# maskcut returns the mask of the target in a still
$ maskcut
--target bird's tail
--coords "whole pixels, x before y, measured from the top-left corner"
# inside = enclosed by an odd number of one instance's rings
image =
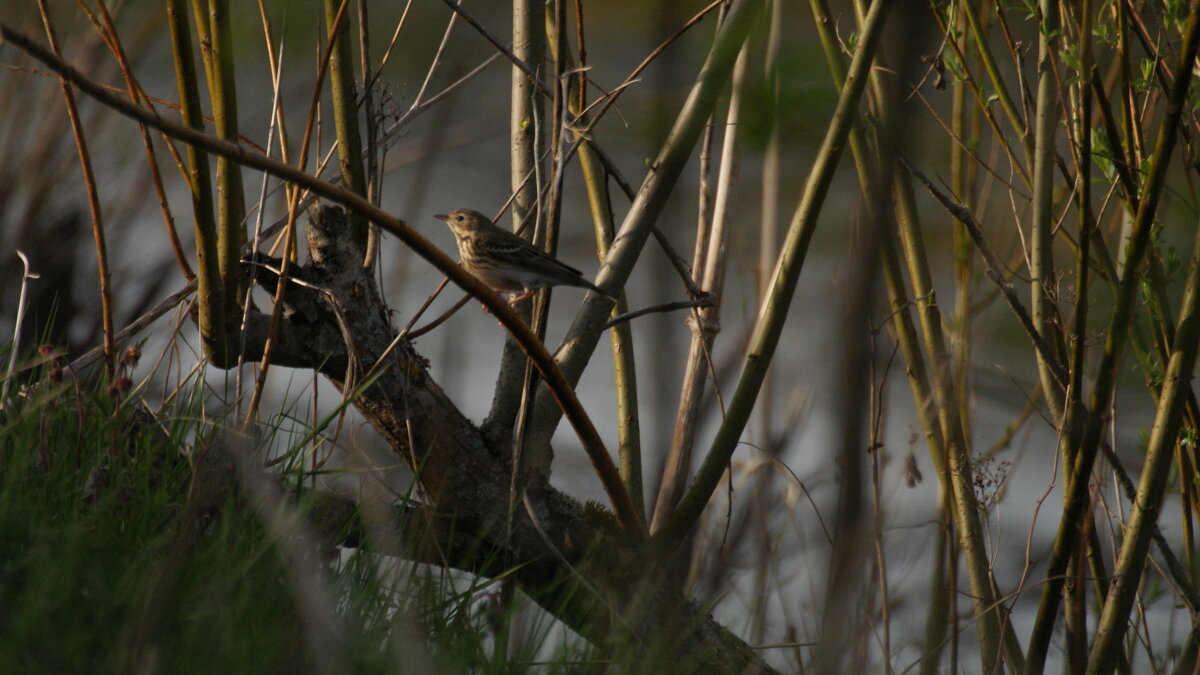
[[[580,279],[579,286],[587,288],[608,298],[614,302],[618,300],[617,296],[603,290],[585,279]]]

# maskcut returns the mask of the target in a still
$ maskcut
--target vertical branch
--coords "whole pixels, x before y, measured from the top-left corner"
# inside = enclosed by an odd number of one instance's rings
[[[959,5],[966,16],[969,29],[979,54],[980,60],[989,76],[994,92],[1010,122],[1021,138],[1027,161],[1033,152],[1034,140],[1027,121],[1021,114],[1011,96],[992,53],[988,38],[978,14],[975,3],[970,0],[960,0]],[[1018,171],[1024,171],[1019,166]]]
[[[768,0],[768,24],[762,74],[767,112],[768,135],[762,158],[761,172],[762,182],[758,234],[758,257],[754,270],[754,312],[760,311],[767,296],[768,275],[778,251],[778,238],[783,148],[782,125],[780,56],[783,37],[783,0]],[[755,577],[750,640],[755,643],[762,642],[765,634],[769,566],[775,533],[771,531],[770,500],[754,498],[753,532],[759,548],[759,569]],[[755,444],[771,456],[778,455],[783,447],[784,432],[776,433],[774,411],[777,404],[773,374],[770,370],[764,379],[759,399]],[[773,487],[770,474],[760,472],[751,478],[750,489],[760,495],[768,494]]]
[[[970,360],[970,355],[974,266],[972,243],[964,225],[952,219],[954,258],[955,292],[954,326],[956,330],[953,359],[960,410],[966,410],[967,378]],[[977,140],[979,111],[968,106],[968,88],[963,82],[956,80],[951,85],[952,91],[951,134],[971,145]],[[968,154],[962,143],[952,143],[950,161],[951,189],[969,209],[974,206],[974,165],[968,162]],[[959,45],[958,55],[966,60],[973,53],[966,32],[968,28],[966,16],[960,5],[951,3],[947,8],[954,13],[954,35],[950,37]]]
[[[867,205],[859,236],[858,254],[849,260],[851,284],[842,318],[839,378],[834,388],[836,399],[838,501],[833,529],[834,538],[829,564],[819,645],[815,656],[817,671],[825,673],[861,672],[864,665],[863,643],[855,638],[861,629],[856,620],[865,601],[862,590],[864,569],[869,558],[869,535],[879,524],[872,525],[862,457],[864,446],[874,455],[880,450],[864,436],[865,423],[874,413],[863,401],[871,399],[874,352],[869,333],[874,310],[881,242],[894,229],[889,184],[881,175],[892,174],[894,159],[883,158],[863,166],[867,171],[863,185]],[[893,118],[882,117],[884,142],[889,147],[893,146],[886,127]],[[883,630],[885,661],[889,650],[886,624]],[[886,575],[881,554],[879,560],[880,576]]]
[[[186,278],[190,280],[195,276],[188,262],[178,235],[174,217],[171,212],[153,144],[149,131],[145,124],[139,124],[139,129],[147,157],[147,164],[161,211],[167,236],[178,265]],[[106,36],[106,40],[119,65],[131,99],[135,101],[140,101],[149,108],[153,109],[153,104],[143,91],[134,76],[123,46],[119,38],[114,23],[105,3],[101,0],[98,4],[98,12],[103,24],[102,33]],[[168,144],[172,153],[176,152],[168,139]]]
[[[1020,649],[1005,610],[998,601],[1000,595],[990,570],[979,507],[974,492],[970,443],[956,393],[950,355],[913,194],[903,175],[893,171],[885,175],[892,192],[901,244],[915,297],[932,386],[913,387],[917,406],[929,412],[928,423],[939,430],[941,445],[932,449],[933,462],[939,470],[943,495],[952,515],[959,546],[963,551],[976,612],[982,650],[981,657],[987,669],[999,667],[1001,652],[1011,662],[1020,663]],[[879,117],[893,124],[896,97],[890,94],[875,70],[870,78]],[[813,5],[818,25],[828,26],[828,14],[822,3],[816,1]],[[826,27],[823,39],[830,54],[836,54],[836,37]],[[901,349],[919,364],[915,346],[905,347],[905,338],[901,336]],[[903,288],[903,281],[888,281],[893,293]],[[885,275],[892,276],[887,270],[893,263],[885,259]],[[890,253],[886,242],[883,249],[885,257]],[[867,168],[865,172],[870,177],[872,170]]]
[[[185,144],[187,164],[187,180],[191,192],[197,265],[197,287],[199,314],[199,330],[207,344],[220,344],[224,332],[225,318],[220,268],[218,263],[217,232],[208,157],[207,153],[192,144]],[[166,7],[182,121],[190,128],[204,132],[197,75],[193,58],[193,49],[183,0],[167,0]]]
[[[379,154],[377,137],[381,121],[376,112],[374,97],[375,73],[371,65],[368,3],[364,0],[357,0],[359,37],[360,65],[364,89],[362,99],[366,135],[365,162],[366,196],[368,200],[376,204],[380,203],[379,190],[383,176],[378,168]],[[367,259],[369,264],[373,264],[378,255],[379,237],[378,228],[372,227],[369,232]]]
[[[986,547],[982,511],[975,494],[973,482],[975,471],[970,451],[971,441],[967,423],[966,391],[955,389],[958,382],[966,383],[965,372],[955,374],[953,358],[949,350],[926,252],[916,204],[907,175],[897,171],[893,186],[900,236],[916,301],[933,383],[933,399],[944,441],[942,470],[947,474],[943,481],[944,497],[948,501],[969,581],[981,644],[981,660],[986,671],[1001,670],[1003,656],[1013,668],[1019,668],[1023,660],[1023,655],[993,575]],[[887,119],[894,103],[889,101],[878,72],[872,72],[872,81],[880,106],[880,115]],[[957,566],[957,556],[950,556],[952,566],[946,573],[952,577]]]
[[[20,337],[26,311],[29,282],[40,277],[30,271],[30,261],[23,251],[17,249],[16,253],[22,264],[23,270],[16,314],[14,318],[13,335],[9,348],[10,352],[7,366],[2,385],[0,385],[0,404],[8,405],[8,392],[13,380],[21,345]]]
[[[196,22],[196,31],[202,62],[206,73],[211,73],[213,68],[212,54],[213,56],[211,25],[207,18],[206,0],[191,0],[191,5],[194,18]],[[210,79],[209,84],[210,96],[212,83]]]
[[[683,170],[729,76],[734,62],[755,18],[763,0],[735,0],[716,36],[703,66],[667,137],[639,189],[597,277],[596,284],[602,288],[611,289],[622,287],[628,278],[667,199]],[[592,355],[611,312],[612,304],[597,296],[582,307],[555,357],[568,381],[577,382]],[[541,392],[538,398],[534,431],[538,437],[531,439],[530,447],[535,449],[547,446],[561,416],[553,400]]]
[[[245,420],[247,426],[253,423],[263,394],[272,356],[277,344],[278,334],[283,314],[284,299],[289,283],[280,283],[276,286],[267,337]],[[338,34],[331,29],[320,53],[317,73],[298,156],[299,170],[306,168],[314,130],[319,128],[319,117],[321,93],[334,53]],[[296,230],[301,192],[298,188],[287,191],[288,214],[283,235],[284,253],[279,273],[280,279],[286,279],[291,265],[296,257]],[[349,2],[341,2],[330,24],[334,26],[342,25]],[[289,154],[286,148],[286,135],[281,135],[281,156],[285,161]],[[273,75],[275,86],[278,87],[278,72]],[[356,196],[363,197],[362,193],[352,192]],[[279,120],[283,119],[280,111]],[[347,228],[353,230],[348,223]],[[347,223],[351,222],[348,216]]]
[[[339,4],[333,17],[328,22],[330,28],[320,53],[317,72],[298,157],[299,170],[304,170],[309,157],[309,150],[315,129],[319,129],[319,117],[321,94],[325,79],[329,74],[336,49],[336,42],[348,42],[348,30],[340,33],[336,28],[344,25],[349,2],[345,0]],[[263,394],[283,315],[284,298],[289,284],[281,283],[276,286],[267,337],[245,421],[247,426],[253,423]],[[287,204],[288,214],[283,235],[284,253],[279,273],[281,279],[287,278],[290,265],[295,261],[296,239],[296,223],[299,213],[300,189],[287,190]],[[357,241],[364,251],[364,265],[373,260],[364,241],[366,227],[354,230],[352,216],[347,217],[348,234]],[[289,154],[281,109],[277,100],[273,107],[280,123],[281,156],[286,162]],[[350,126],[357,127],[352,83],[349,92],[342,92],[342,101],[350,100],[353,111]],[[343,54],[343,68],[351,72],[349,79],[353,79],[349,56]],[[276,90],[279,85],[277,69],[272,75]],[[351,154],[360,159],[355,163],[361,169],[361,151]],[[349,193],[365,199],[365,191]],[[368,222],[368,217],[358,214],[359,222]],[[263,18],[264,27],[268,26],[260,3],[260,14]],[[279,61],[271,56],[272,64],[278,69]],[[344,145],[339,141],[339,149]]]
[[[865,643],[857,638],[862,627],[856,621],[865,600],[862,590],[864,569],[869,558],[870,515],[862,456],[866,441],[863,422],[868,410],[869,368],[873,358],[868,332],[878,273],[876,263],[880,238],[887,226],[884,221],[891,215],[891,209],[877,201],[870,211],[881,216],[878,220],[865,222],[861,235],[858,260],[850,260],[852,283],[842,319],[839,381],[835,386],[836,406],[838,499],[833,527],[834,539],[829,562],[819,644],[815,656],[817,673],[863,672]],[[887,202],[885,188],[876,192],[874,199]]]
[[[561,225],[562,193],[566,158],[563,138],[567,100],[569,96],[569,83],[566,75],[569,56],[565,31],[566,11],[562,0],[554,0],[546,5],[544,16],[546,40],[553,58],[553,94],[551,100],[549,143],[550,174],[546,191],[546,198],[541,210],[543,226],[540,233],[535,232],[533,238],[544,250],[552,255],[556,254]],[[549,308],[553,289],[547,287],[539,293],[533,309],[532,326],[539,339],[544,340]],[[526,383],[523,397],[531,408],[536,391]],[[549,466],[541,467],[542,475],[549,475]],[[527,365],[526,374],[532,373]]]
[[[1095,224],[1091,207],[1091,123],[1092,117],[1091,76],[1092,64],[1091,41],[1091,0],[1082,0],[1077,31],[1080,69],[1074,104],[1077,169],[1075,189],[1080,230],[1075,275],[1075,303],[1071,323],[1069,367],[1070,379],[1067,388],[1060,434],[1066,441],[1060,444],[1064,467],[1069,465],[1071,455],[1080,436],[1082,418],[1086,414],[1081,399],[1083,383],[1090,275],[1088,261]],[[1076,553],[1076,564],[1071,583],[1066,588],[1065,610],[1067,634],[1067,668],[1073,672],[1080,672],[1085,668],[1087,647],[1087,588],[1084,576],[1086,547],[1081,545]],[[1090,509],[1082,526],[1090,532],[1095,530],[1090,525],[1092,518]],[[1043,370],[1043,387],[1048,397],[1051,390],[1045,388],[1052,380],[1046,380],[1047,373]],[[1090,556],[1090,560],[1100,563],[1099,556]]]
[[[952,231],[954,254],[955,298],[954,317],[955,338],[952,342],[951,367],[954,373],[953,381],[958,398],[955,402],[967,440],[972,438],[968,414],[968,390],[972,341],[974,257],[971,239],[963,224],[953,220]],[[957,600],[948,596],[946,580],[957,574],[957,556],[947,555],[947,548],[956,545],[948,530],[954,527],[955,516],[950,496],[952,492],[947,478],[942,478],[938,504],[941,523],[938,534],[939,546],[932,573],[934,595],[928,607],[922,668],[923,675],[936,674],[948,630],[949,606]],[[954,137],[972,144],[977,138],[981,114],[978,108],[969,106],[969,93],[967,84],[955,78],[951,85],[952,92],[951,131]],[[962,143],[952,143],[950,161],[951,184],[954,191],[968,205],[973,204],[974,171]],[[956,53],[963,60],[962,69],[967,72],[967,63],[973,53],[967,15],[961,3],[950,3],[947,10],[953,13],[953,23],[947,20],[948,33],[952,25],[955,34],[949,37],[958,45]],[[939,476],[945,476],[945,446],[934,449]],[[919,405],[932,406],[931,399],[917,399]]]
[[[240,264],[240,250],[245,241],[244,219],[245,209],[240,164],[230,159],[219,156],[216,167],[217,202],[216,208],[217,242],[217,260],[220,273],[220,295],[223,321],[218,334],[205,336],[208,355],[219,367],[235,364],[237,355],[230,342],[230,336],[236,329],[236,318],[241,316],[243,277]],[[193,8],[206,69],[214,126],[217,138],[237,143],[238,127],[234,52],[229,0],[193,0]]]
[[[632,322],[622,322],[612,328],[611,339],[617,414],[619,468],[636,510],[643,518],[645,514],[637,382],[633,347]],[[575,121],[568,127],[577,143],[579,162],[596,238],[598,258],[602,261],[606,258],[614,235],[613,215],[605,168],[585,133],[580,129],[588,127],[588,117],[584,114],[587,67],[584,39],[584,18],[581,0],[576,0],[575,4],[579,57],[574,95],[568,97],[568,108]],[[548,41],[554,59],[565,59],[564,67],[574,67],[568,54],[557,54],[558,42],[554,32]],[[622,290],[613,309],[612,317],[628,312],[628,303]]]
[[[564,161],[562,141],[566,87],[564,62],[562,58],[566,51],[566,39],[562,28],[565,21],[565,11],[561,0],[555,0],[546,4],[544,12],[544,28],[553,58],[553,92],[552,96],[549,152],[551,169],[545,202],[538,208],[544,227],[533,232],[530,238],[552,255],[556,252],[560,223]],[[521,398],[512,436],[512,457],[509,494],[509,518],[507,531],[511,531],[512,518],[526,486],[543,481],[551,474],[552,453],[532,453],[532,463],[526,451],[527,430],[535,402],[539,380],[530,362],[526,360],[521,385]],[[530,326],[539,341],[544,341],[553,288],[544,288],[536,295],[532,305]],[[546,136],[539,129],[545,123],[538,117],[534,117],[534,137],[539,140]],[[541,184],[536,171],[534,185]],[[535,145],[536,155],[544,155]]]
[[[281,71],[279,61],[281,55],[275,52],[274,40],[267,17],[263,0],[257,0],[261,21],[263,25],[264,45],[268,58],[268,63],[272,79],[272,91],[280,91],[282,85],[279,80]],[[274,108],[272,112],[279,138],[280,158],[286,163],[291,163],[290,150],[283,105],[280,101],[280,96],[276,95]],[[296,188],[285,183],[285,188],[290,194]]]
[[[1057,86],[1052,60],[1057,48],[1059,28],[1057,1],[1039,0],[1040,35],[1037,67],[1038,77],[1034,147],[1034,176],[1030,252],[1031,305],[1034,326],[1052,348],[1058,345],[1058,318],[1050,287],[1055,283],[1052,252],[1053,204],[1053,173],[1055,169],[1055,128],[1059,120],[1059,106]],[[1037,352],[1038,367],[1045,399],[1054,421],[1061,424],[1063,391],[1056,382],[1042,354]]]
[[[1078,526],[1088,503],[1088,480],[1100,443],[1108,407],[1114,391],[1118,361],[1129,333],[1134,299],[1140,280],[1140,266],[1149,246],[1151,229],[1165,182],[1166,174],[1177,137],[1193,72],[1193,64],[1200,41],[1200,3],[1192,1],[1189,7],[1189,16],[1166,112],[1160,126],[1153,155],[1134,222],[1112,319],[1106,333],[1104,350],[1089,404],[1089,417],[1067,479],[1068,493],[1049,563],[1029,646],[1027,673],[1042,673],[1058,609],[1059,598],[1070,556],[1074,553],[1079,534]]]
[[[693,310],[691,322],[692,336],[672,441],[652,520],[652,532],[668,521],[685,487],[691,469],[696,430],[706,382],[713,370],[711,355],[719,325],[722,290],[728,258],[724,249],[733,209],[732,202],[737,173],[738,133],[745,90],[749,40],[743,46],[735,65],[732,78],[732,93],[726,117],[712,216],[705,241],[697,242],[698,251],[697,260],[704,265],[697,268],[701,290],[712,295],[713,305]]]
[[[60,77],[60,82],[74,139],[78,154],[92,223],[92,230],[97,259],[101,307],[105,372],[110,380],[115,371],[115,356],[111,277],[103,219],[91,159],[72,88],[65,79]],[[56,56],[60,55],[57,37],[50,19],[45,0],[38,0],[38,8],[51,50]]]
[[[881,35],[891,0],[877,0],[872,5],[859,40],[845,85],[798,205],[792,217],[767,298],[751,338],[740,377],[727,411],[701,467],[670,521],[664,524],[656,536],[667,541],[678,541],[689,532],[703,511],[719,482],[745,428],[767,370],[775,353],[815,227],[837,164],[852,126]]]
[[[240,315],[243,284],[240,261],[241,250],[246,238],[244,226],[245,212],[241,167],[236,161],[218,158],[216,176],[218,195],[218,221],[219,233],[218,248],[227,322]],[[238,136],[238,125],[234,49],[229,0],[208,0],[211,25],[214,72],[209,74],[211,82],[214,128],[219,138],[235,142]]]
[[[251,396],[249,410],[243,421],[247,428],[255,422],[270,364],[270,352],[275,348],[282,312],[281,301],[286,283],[279,283],[276,287],[267,342],[264,346],[261,365],[256,378],[256,386]],[[280,70],[281,62],[275,55],[269,23],[265,15],[265,9],[260,1],[259,6],[268,59],[271,69],[272,85],[271,122],[269,126],[266,147],[268,155],[277,129],[282,131],[283,122],[282,107],[280,103],[282,74]],[[294,255],[294,200],[299,190],[285,190],[289,211],[288,225],[285,229],[285,250],[280,269],[280,278],[286,278],[286,271]],[[262,178],[254,227],[249,250],[258,252],[261,241],[269,176],[264,174]],[[242,391],[242,376],[246,353],[246,335],[244,331],[240,343],[236,385],[238,392]],[[243,326],[248,322],[253,305],[250,298],[254,285],[254,279],[252,275],[247,286],[242,318]],[[287,162],[286,134],[280,133],[280,153],[283,161]],[[316,392],[314,392],[312,405],[316,405]],[[316,456],[314,452],[313,459],[315,472]]]
[[[946,518],[948,507],[945,491],[941,491],[938,504],[943,516],[939,519],[932,556],[933,560],[931,586],[931,594],[924,631],[921,666],[921,675],[935,675],[941,671],[939,665],[950,625],[950,616],[955,606],[956,597],[953,592],[957,558],[949,553],[954,540],[949,531],[953,524]],[[953,631],[949,639],[957,645],[958,631]]]
[[[329,60],[329,77],[340,172],[343,184],[354,193],[366,197],[367,193],[358,117],[358,108],[354,80],[354,63],[351,48],[349,23],[346,18],[349,0],[323,0],[324,17],[328,27],[331,50]],[[365,251],[367,239],[367,224],[361,215],[351,213],[349,217],[350,235]],[[364,261],[365,266],[373,265],[372,256],[369,252]]]
[[[783,27],[782,0],[771,0],[766,52],[764,56],[764,76],[768,100],[769,129],[767,142],[762,161],[762,187],[760,211],[759,249],[755,280],[757,295],[756,299],[760,304],[766,297],[768,281],[767,275],[777,254],[782,148],[780,117],[781,109],[780,103],[781,85],[779,58]],[[772,412],[775,406],[771,374],[769,372],[762,387],[759,421],[760,445],[765,448],[770,446],[773,425]]]
[[[514,194],[511,204],[512,225],[515,232],[537,211],[539,185],[528,177],[538,175],[538,154],[540,126],[534,122],[544,118],[542,101],[534,78],[540,77],[545,51],[543,3],[532,0],[514,0],[512,9],[513,55],[534,70],[533,78],[516,64],[512,65],[510,87],[510,183]],[[518,411],[526,360],[524,354],[513,340],[506,338],[491,408],[484,426],[486,432],[507,439]],[[516,308],[524,320],[530,321],[528,305]]]
[[[854,618],[865,599],[861,597],[862,574],[868,560],[867,547],[869,532],[879,533],[883,523],[876,521],[872,527],[864,493],[862,458],[864,420],[875,417],[875,410],[866,408],[864,390],[873,389],[868,366],[875,359],[869,329],[874,311],[879,255],[894,259],[894,252],[884,252],[896,227],[897,212],[892,202],[906,193],[904,189],[894,190],[897,157],[904,152],[906,144],[900,130],[906,129],[908,107],[894,91],[910,81],[917,45],[913,8],[901,5],[893,22],[894,34],[906,37],[893,41],[895,63],[900,64],[888,87],[879,73],[890,72],[882,54],[876,58],[877,67],[870,72],[875,118],[874,152],[858,163],[867,215],[863,222],[858,273],[854,274],[842,332],[844,342],[838,386],[841,445],[838,460],[840,474],[837,518],[822,627],[822,639],[817,664],[828,672],[862,669],[851,654],[856,643],[848,636],[858,632]],[[886,660],[888,650],[886,563],[881,549],[878,556],[883,620],[883,649]],[[833,74],[841,71],[839,53],[829,52]],[[979,622],[990,630],[997,611],[988,611]],[[864,2],[857,2],[861,31],[866,29],[861,18],[866,9]],[[879,452],[873,437],[867,446],[874,457]],[[878,499],[878,475],[872,484]],[[824,9],[816,2],[816,13]]]
[[[1200,232],[1195,239],[1180,319],[1175,332],[1175,338],[1161,393],[1131,516],[1116,564],[1114,575],[1097,629],[1088,664],[1088,675],[1110,672],[1118,656],[1149,555],[1149,548],[1161,508],[1190,382],[1194,373],[1200,338]]]
[[[386,150],[381,149],[378,136],[384,120],[376,109],[375,94],[375,84],[378,73],[372,68],[370,44],[370,26],[368,4],[366,0],[357,0],[359,37],[360,67],[364,89],[361,97],[366,136],[365,155],[365,197],[372,203],[377,205],[381,203],[380,193],[382,188],[383,174],[379,164],[385,159]],[[371,266],[376,265],[379,259],[381,235],[379,226],[373,223],[368,226],[364,265]]]

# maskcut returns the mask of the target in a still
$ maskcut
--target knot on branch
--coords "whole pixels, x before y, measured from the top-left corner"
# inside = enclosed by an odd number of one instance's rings
[[[322,206],[318,203],[308,209],[309,225],[306,229],[307,245],[313,265],[324,269],[333,275],[365,276],[361,269],[366,252],[363,243],[351,235],[350,225],[346,212],[338,206]]]
[[[323,288],[310,267],[292,264],[288,266],[287,273],[288,286],[283,297],[284,306],[291,315],[302,318],[306,323],[317,323],[325,310],[319,308],[323,300]],[[242,263],[248,275],[268,292],[273,295],[277,292],[279,277],[282,268],[282,259],[270,256],[260,252],[254,252],[242,258]]]
[[[703,337],[712,337],[716,335],[720,332],[721,327],[719,318],[715,316],[707,316],[702,312],[692,312],[686,322],[693,334]]]
[[[387,309],[377,291],[369,269],[362,265],[365,253],[362,245],[351,236],[346,214],[339,207],[315,207],[308,210],[309,222],[306,233],[311,261],[303,265],[291,262],[285,268],[281,259],[257,252],[247,253],[241,261],[246,273],[275,297],[281,273],[288,281],[280,302],[287,311],[283,322],[277,327],[278,349],[270,355],[273,363],[290,367],[316,368],[327,375],[348,383],[354,380],[353,372],[365,373],[383,352],[363,351],[361,342],[367,337],[370,344],[381,342],[384,346],[395,336],[389,325]],[[271,317],[252,307],[247,313],[243,339],[244,356],[249,359],[261,359],[270,331]],[[239,338],[234,336],[231,343],[237,343]]]

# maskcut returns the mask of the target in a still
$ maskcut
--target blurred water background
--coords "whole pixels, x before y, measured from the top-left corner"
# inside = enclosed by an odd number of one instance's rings
[[[861,201],[854,170],[846,159],[833,186],[809,255],[764,402],[733,462],[733,508],[712,507],[694,589],[732,631],[760,643],[802,642],[818,632],[829,554],[826,532],[837,494],[835,409],[844,310]],[[85,197],[58,86],[14,48],[0,56],[0,336],[12,332],[20,271],[13,251],[25,250],[38,274],[24,344],[55,343],[77,352],[98,344],[99,311]],[[401,130],[387,153],[382,205],[453,254],[451,233],[431,215],[463,206],[496,215],[509,196],[509,66],[501,59]],[[938,543],[937,484],[892,338],[881,329],[875,345],[876,382],[883,382],[879,524],[887,557],[892,665],[901,672],[919,656],[933,554]],[[172,258],[134,124],[85,99],[80,101],[97,170],[112,257],[118,328],[184,284]],[[1047,555],[1060,508],[1054,428],[1036,411],[982,467],[989,477],[978,488],[988,504],[988,544],[1002,593],[1015,593],[1017,635],[1027,636],[1040,588],[1023,588]],[[764,272],[758,262],[762,152],[770,129],[765,90],[747,110],[721,323],[713,357],[718,384],[726,396],[738,373]],[[714,26],[710,19],[681,37],[628,91],[594,134],[630,183],[640,182],[702,62]],[[786,2],[781,66],[782,227],[797,199],[836,98],[806,7]],[[981,456],[1006,435],[1039,385],[1027,342],[1005,306],[992,302],[972,327],[970,423],[975,453]],[[685,312],[647,315],[634,321],[647,486],[654,486],[670,441],[690,332]],[[416,342],[437,380],[468,417],[479,422],[489,409],[503,331],[476,303],[469,303],[448,322]],[[590,80],[598,90],[613,87],[703,3],[657,1],[586,4]],[[413,2],[393,55],[381,76],[384,107],[399,116],[413,103],[451,15],[442,2]],[[283,103],[297,130],[311,95],[317,13],[305,2],[272,2],[271,19],[283,46]],[[237,71],[241,133],[265,147],[272,94],[256,7],[237,2],[238,54],[248,66]],[[126,2],[116,15],[139,79],[150,95],[175,100],[169,43],[157,7]],[[395,325],[404,325],[442,277],[393,239],[384,239],[380,279]],[[566,177],[560,257],[593,278],[598,267],[588,209],[577,170]],[[112,60],[78,11],[54,8],[67,59],[98,80],[120,86]],[[271,371],[268,410],[315,410],[319,418],[338,405],[339,394],[307,372]],[[187,371],[198,357],[195,327],[172,312],[144,335],[143,376],[174,343],[169,371]],[[686,299],[683,288],[652,241],[625,289],[632,308]],[[602,343],[577,390],[610,449],[617,446],[610,352]],[[1138,379],[1126,368],[1119,416],[1109,430],[1118,453],[1137,454],[1152,421],[1153,408]],[[607,501],[572,432],[564,425],[555,438],[554,484],[582,499]],[[694,156],[658,225],[686,259],[691,255],[696,217],[697,160]],[[435,92],[493,56],[493,47],[459,21],[429,86]],[[366,452],[385,470],[375,473],[400,492],[410,475],[352,410],[340,440],[342,453]],[[918,114],[906,131],[913,155],[932,177],[945,167],[948,148],[932,114]],[[1165,655],[1190,629],[1186,612],[1166,602],[1146,607],[1149,630]],[[922,196],[923,224],[931,256],[949,257],[951,219]],[[557,346],[583,296],[579,289],[556,289],[546,345]],[[372,3],[373,45],[385,46],[405,3]],[[470,2],[469,11],[504,41],[510,30],[505,3]],[[0,20],[36,36],[41,30],[31,3],[12,1],[0,5]],[[186,251],[191,247],[189,200],[177,179],[168,189]],[[965,672],[976,669],[975,629],[964,620],[959,657]],[[285,215],[279,183],[271,178],[262,207],[267,223]],[[209,369],[213,401],[232,397],[228,372]],[[766,624],[751,627],[756,586],[768,586]],[[697,436],[703,449],[721,417],[713,399]],[[944,115],[950,95],[927,86],[921,89],[932,109]],[[1162,529],[1171,540],[1180,509],[1167,499]],[[854,23],[848,3],[832,3],[844,36]],[[1012,234],[993,230],[994,245],[1009,254],[1020,244]],[[245,172],[247,201],[255,203],[263,177]],[[450,288],[435,302],[429,317],[449,307],[461,294]],[[948,307],[954,292],[949,275],[934,280]],[[911,456],[925,480],[908,486],[905,465]],[[961,579],[960,610],[969,616],[968,585]],[[322,120],[323,150],[332,136],[332,116]],[[922,54],[939,48],[933,35],[923,37]],[[357,478],[341,477],[337,489],[352,489]],[[628,202],[615,199],[618,221]],[[146,383],[152,401],[161,383]],[[791,662],[768,651],[772,663]]]

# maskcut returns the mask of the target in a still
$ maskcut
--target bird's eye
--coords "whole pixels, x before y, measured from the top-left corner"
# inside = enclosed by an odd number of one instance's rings
[[[462,215],[458,215],[457,217],[456,215],[456,220],[460,222],[464,220],[464,218]]]

